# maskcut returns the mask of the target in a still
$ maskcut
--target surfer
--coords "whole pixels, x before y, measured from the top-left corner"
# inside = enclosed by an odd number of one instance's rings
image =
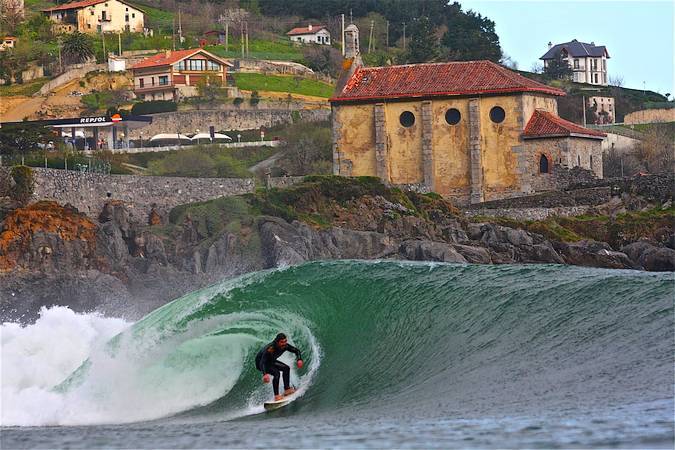
[[[274,401],[282,400],[284,396],[292,395],[295,391],[290,384],[290,367],[277,359],[286,351],[289,351],[295,354],[297,359],[296,363],[298,368],[303,368],[303,363],[300,350],[289,344],[285,334],[279,333],[272,342],[268,344],[259,351],[255,359],[256,368],[263,373],[263,383],[269,383],[271,374],[273,378]],[[280,372],[283,376],[284,390],[284,395],[279,395],[279,380]]]

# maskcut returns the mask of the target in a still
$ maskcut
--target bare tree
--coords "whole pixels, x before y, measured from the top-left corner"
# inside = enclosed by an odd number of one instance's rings
[[[635,147],[635,156],[645,170],[651,173],[672,172],[675,168],[675,141],[667,124],[653,124],[650,128],[643,133],[644,137]]]
[[[531,67],[530,71],[533,73],[538,74],[543,73],[544,68],[543,67],[542,63],[536,62]]]
[[[624,81],[624,80],[623,76],[619,75],[611,75],[608,80],[608,84],[611,86],[616,87],[623,87]]]

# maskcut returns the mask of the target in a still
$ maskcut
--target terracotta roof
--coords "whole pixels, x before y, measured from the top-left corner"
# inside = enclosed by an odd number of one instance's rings
[[[347,82],[344,88],[330,100],[334,102],[343,101],[388,99],[464,95],[495,94],[521,92],[539,92],[551,95],[564,96],[564,91],[540,83],[522,76],[495,63],[488,61],[466,61],[462,62],[432,63],[369,68],[359,67]]]
[[[79,9],[94,5],[108,1],[109,0],[81,0],[60,5],[42,10],[46,12],[62,10]],[[144,11],[142,9],[123,0],[117,0],[122,3],[134,8],[140,11]]]
[[[572,122],[563,119],[549,112],[541,110],[536,110],[527,124],[523,133],[524,138],[550,137],[580,135],[581,137],[602,138],[607,135],[599,131],[586,128]]]
[[[232,66],[232,64],[208,52],[201,48],[163,52],[145,59],[132,66],[131,69],[165,66],[174,64],[195,54],[201,52],[226,65]]]
[[[322,25],[315,25],[317,26],[312,26],[312,28],[306,27],[302,27],[294,28],[285,34],[290,35],[295,35],[314,34],[324,29],[326,29],[326,27]]]

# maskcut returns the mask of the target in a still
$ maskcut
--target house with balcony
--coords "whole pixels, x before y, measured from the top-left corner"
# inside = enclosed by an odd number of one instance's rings
[[[198,95],[197,87],[200,82],[212,83],[225,86],[227,77],[227,71],[233,64],[201,48],[172,51],[168,50],[143,60],[131,67],[134,79],[134,92],[138,99],[147,101],[158,100],[172,100],[176,101],[184,97],[190,97]]]
[[[331,37],[330,33],[326,27],[322,25],[314,26],[310,24],[306,27],[292,28],[287,34],[292,42],[305,43],[312,43],[322,45],[331,45]]]
[[[117,32],[142,32],[144,28],[144,11],[123,0],[83,0],[63,4],[43,10],[46,16],[54,23],[53,28],[56,33],[69,33],[77,31],[84,33]]]
[[[605,46],[596,46],[594,42],[588,43],[580,42],[575,39],[566,43],[554,45],[549,41],[549,50],[540,58],[544,63],[544,67],[548,67],[552,60],[560,60],[568,64],[572,70],[572,81],[582,83],[606,86],[608,84],[607,69],[607,61],[610,57]]]

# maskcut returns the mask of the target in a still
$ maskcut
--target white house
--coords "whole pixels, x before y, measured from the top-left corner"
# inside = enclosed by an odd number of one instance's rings
[[[597,85],[608,85],[607,70],[607,61],[610,57],[605,46],[596,46],[594,42],[588,43],[579,42],[575,39],[570,42],[554,45],[549,41],[549,49],[540,59],[544,61],[544,67],[547,67],[550,61],[560,58],[572,68],[573,76],[572,81]]]
[[[117,32],[142,32],[144,27],[144,12],[140,9],[125,0],[82,0],[62,4],[43,10],[44,14],[54,23],[53,27],[56,32],[70,33],[76,31],[84,33]]]
[[[314,26],[310,24],[306,27],[295,28],[287,33],[292,42],[307,43],[313,43],[323,45],[331,45],[331,38],[330,33],[325,26],[322,25]]]

